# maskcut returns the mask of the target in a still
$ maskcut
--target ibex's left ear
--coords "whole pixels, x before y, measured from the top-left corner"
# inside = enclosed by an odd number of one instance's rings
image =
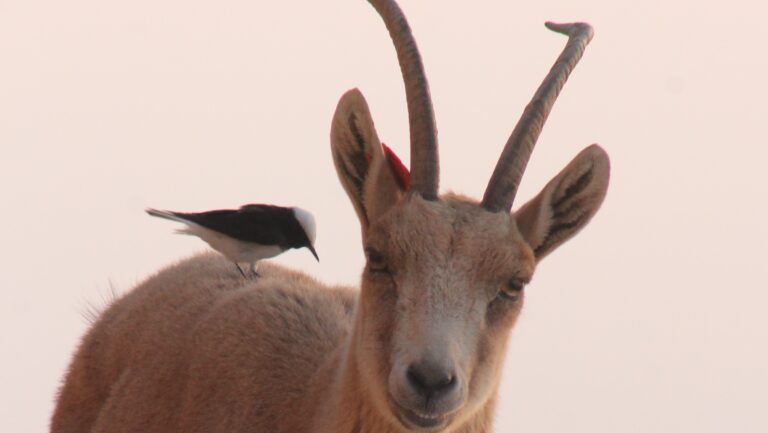
[[[533,250],[537,260],[541,259],[575,234],[588,223],[600,207],[605,197],[609,181],[610,165],[608,156],[603,149],[596,145],[592,145],[580,152],[556,177],[552,179],[538,195],[527,203],[514,214],[517,225],[523,237]]]
[[[356,211],[364,234],[368,226],[399,200],[403,193],[403,188],[399,184],[399,179],[391,169],[375,129],[368,106],[363,96],[356,88],[345,93],[339,102],[333,119],[331,131],[331,144],[333,157],[338,176]]]

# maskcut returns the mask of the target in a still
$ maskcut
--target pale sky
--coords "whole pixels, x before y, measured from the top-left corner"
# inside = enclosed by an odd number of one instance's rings
[[[595,38],[561,95],[529,164],[518,202],[531,197],[582,148],[597,141],[610,153],[613,171],[607,201],[587,229],[540,264],[508,352],[495,431],[537,433],[747,433],[768,431],[768,265],[766,108],[768,71],[766,9],[760,2],[557,0],[536,2],[401,0],[422,51],[433,94],[441,149],[441,188],[480,197],[502,147],[522,109],[565,43],[565,38],[544,29],[543,21],[588,21],[595,27]],[[331,116],[341,93],[358,86],[368,99],[381,138],[407,161],[408,137],[404,94],[394,51],[381,21],[366,1],[191,1],[1,0],[0,5],[0,175],[2,266],[0,285],[0,431],[9,433],[46,432],[56,390],[86,325],[82,312],[115,288],[121,294],[163,267],[206,248],[200,240],[173,235],[173,225],[144,215],[145,206],[194,211],[261,202],[305,206],[317,215],[319,265],[306,250],[288,252],[274,261],[299,268],[327,282],[357,283],[363,262],[357,220],[334,172],[328,141]]]

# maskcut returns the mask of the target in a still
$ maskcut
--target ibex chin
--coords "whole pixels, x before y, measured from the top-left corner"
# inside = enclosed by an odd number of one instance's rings
[[[530,281],[537,262],[585,226],[604,200],[609,178],[609,159],[596,144],[585,149],[534,198],[512,213],[512,204],[531,151],[558,94],[593,34],[588,24],[546,24],[550,29],[569,36],[567,45],[531,101],[508,140],[480,203],[459,195],[438,196],[438,147],[432,106],[420,56],[404,16],[393,0],[371,0],[393,38],[405,84],[410,125],[411,183],[404,186],[390,168],[363,96],[355,89],[341,96],[331,126],[331,145],[337,173],[359,217],[367,263],[362,274],[361,290],[324,286],[308,276],[273,265],[264,265],[259,279],[245,282],[220,255],[199,255],[159,272],[109,307],[84,337],[61,389],[51,428],[52,432],[91,433],[233,433],[484,432],[490,431],[508,337],[523,304],[524,286]]]

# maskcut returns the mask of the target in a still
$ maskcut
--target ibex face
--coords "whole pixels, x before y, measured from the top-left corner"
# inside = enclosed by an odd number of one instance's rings
[[[419,55],[402,12],[393,1],[370,1],[384,19],[395,44],[404,78],[410,119],[412,175],[409,189],[397,180],[382,149],[366,102],[359,90],[348,91],[338,104],[330,134],[336,169],[360,219],[367,264],[364,273],[353,348],[356,365],[364,384],[360,387],[381,417],[408,429],[434,431],[464,422],[491,400],[498,383],[508,335],[522,306],[524,285],[530,280],[537,262],[584,226],[599,208],[607,188],[609,173],[608,157],[596,144],[584,150],[534,198],[515,213],[510,213],[514,196],[535,141],[560,89],[592,36],[591,28],[585,24],[547,25],[553,30],[569,35],[568,44],[524,113],[506,145],[481,203],[455,196],[438,197],[438,165],[437,142],[429,91]]]
[[[367,264],[363,278],[361,301],[361,341],[366,342],[359,367],[377,400],[388,404],[384,411],[390,412],[407,426],[422,427],[440,427],[465,414],[471,414],[494,394],[508,334],[522,306],[522,286],[530,280],[535,266],[534,255],[507,214],[487,212],[475,204],[456,198],[428,202],[417,195],[408,195],[371,226],[366,237]]]

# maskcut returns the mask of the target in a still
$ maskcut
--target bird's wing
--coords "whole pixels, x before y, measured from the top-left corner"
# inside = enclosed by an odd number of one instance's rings
[[[237,210],[217,210],[199,213],[187,213],[178,215],[201,226],[239,240],[266,245],[281,245],[285,243],[285,236],[280,226],[279,218],[275,218],[274,211],[270,211],[271,206],[249,205]]]

